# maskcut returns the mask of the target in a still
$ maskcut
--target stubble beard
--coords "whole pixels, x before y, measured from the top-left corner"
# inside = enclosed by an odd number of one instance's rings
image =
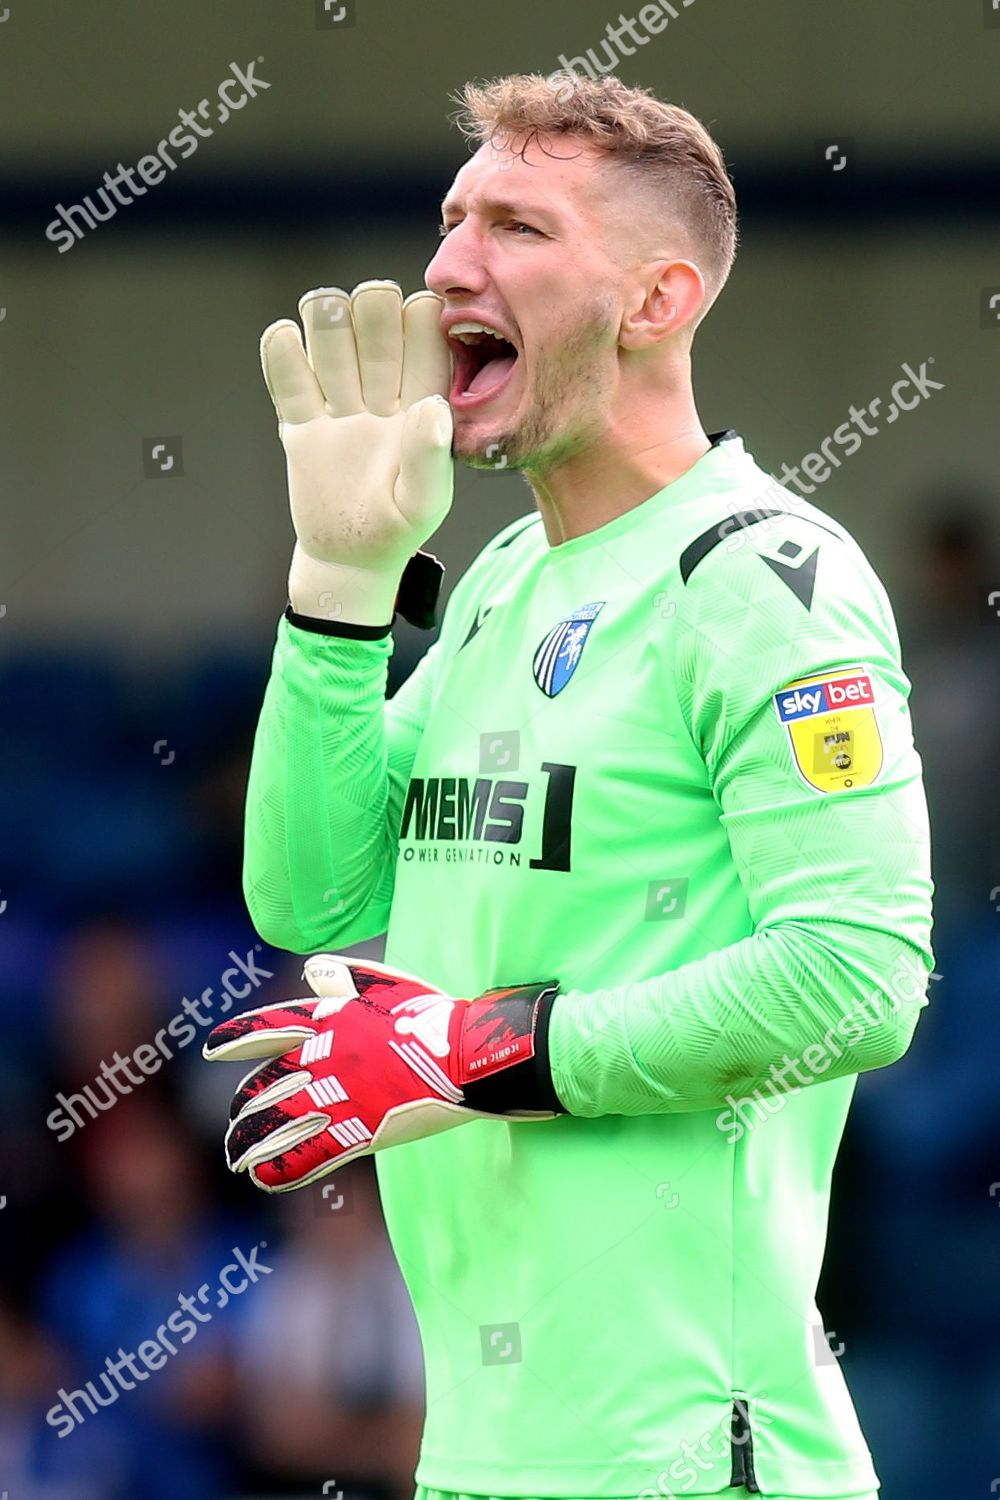
[[[603,294],[594,299],[584,320],[578,312],[562,338],[557,331],[548,346],[536,356],[525,412],[516,425],[473,439],[467,447],[455,445],[455,456],[474,469],[521,471],[543,474],[587,446],[602,427],[610,402],[613,384],[611,354],[616,344],[617,318],[610,295]]]

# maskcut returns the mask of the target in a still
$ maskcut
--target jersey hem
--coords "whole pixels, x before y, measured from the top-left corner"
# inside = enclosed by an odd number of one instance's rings
[[[662,1452],[645,1459],[635,1459],[617,1465],[599,1462],[567,1465],[541,1460],[535,1462],[485,1465],[478,1461],[459,1461],[421,1454],[414,1476],[416,1484],[453,1495],[492,1496],[531,1496],[543,1500],[563,1500],[567,1497],[612,1497],[616,1500],[661,1500],[656,1478],[670,1468]],[[843,1500],[852,1495],[865,1496],[878,1489],[880,1483],[870,1455],[820,1464],[777,1462],[755,1453],[755,1478],[761,1494],[789,1495],[802,1500]],[[683,1489],[686,1495],[717,1495],[731,1488],[730,1458],[728,1454],[700,1473],[701,1487]]]

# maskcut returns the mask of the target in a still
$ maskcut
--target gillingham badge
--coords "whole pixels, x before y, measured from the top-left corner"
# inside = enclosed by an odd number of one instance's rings
[[[538,686],[548,697],[554,697],[567,685],[580,660],[584,646],[598,614],[606,601],[590,602],[575,610],[549,631],[536,650],[533,660],[533,675]]]

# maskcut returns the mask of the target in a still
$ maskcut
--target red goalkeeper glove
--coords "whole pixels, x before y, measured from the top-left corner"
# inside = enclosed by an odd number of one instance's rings
[[[565,1111],[552,1086],[547,1053],[548,1019],[559,985],[549,982],[493,989],[474,1000],[458,1000],[402,971],[374,962],[350,961],[334,955],[317,955],[305,961],[304,976],[318,997],[254,1009],[214,1027],[202,1051],[208,1060],[270,1059],[245,1077],[234,1096],[225,1144],[230,1169],[245,1172],[265,1191],[289,1191],[308,1184],[354,1158],[458,1126],[480,1116],[543,1121]]]

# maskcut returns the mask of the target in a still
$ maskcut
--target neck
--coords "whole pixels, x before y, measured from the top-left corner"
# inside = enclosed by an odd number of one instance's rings
[[[525,471],[551,547],[594,530],[639,505],[680,477],[712,447],[699,419],[690,389],[673,393],[665,402],[659,392],[654,402],[632,407],[632,419],[613,419],[594,441],[545,472]]]

